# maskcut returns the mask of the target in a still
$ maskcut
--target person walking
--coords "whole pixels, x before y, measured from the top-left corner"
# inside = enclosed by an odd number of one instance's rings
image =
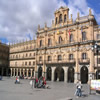
[[[82,86],[81,81],[77,81],[75,94],[77,97],[81,97],[82,95]]]

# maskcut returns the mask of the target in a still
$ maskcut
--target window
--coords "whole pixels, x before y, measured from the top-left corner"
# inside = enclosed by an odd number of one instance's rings
[[[26,54],[26,58],[28,56],[27,52]]]
[[[60,55],[58,55],[58,61],[61,61],[62,60],[62,56]]]
[[[22,62],[23,67],[24,66],[24,62]]]
[[[18,57],[18,55],[16,55],[16,60]]]
[[[39,60],[40,61],[42,61],[42,57],[40,55]]]
[[[35,65],[35,62],[33,62],[33,65]]]
[[[33,56],[35,56],[35,53],[33,53]]]
[[[25,65],[27,65],[27,62],[25,62]]]
[[[40,48],[42,45],[42,40],[40,40]]]
[[[13,54],[13,59],[15,57]]]
[[[56,25],[57,23],[57,16],[56,18]]]
[[[51,56],[48,56],[48,61],[51,61]]]
[[[51,39],[49,37],[48,42],[48,46],[52,45],[51,44]]]
[[[69,60],[73,60],[73,54],[69,54]]]
[[[29,62],[29,65],[31,65],[31,62]]]
[[[86,58],[86,53],[82,53],[82,59],[86,59],[87,57]]]
[[[17,62],[15,62],[15,66],[17,66]]]
[[[86,40],[86,32],[82,32],[82,41]]]
[[[72,42],[73,40],[73,34],[70,34],[70,38],[69,42]]]
[[[100,39],[100,34],[97,34],[96,37],[98,39]]]
[[[59,19],[59,23],[63,22],[62,21],[62,14],[60,14]]]
[[[30,56],[31,58],[31,54],[30,52]]]
[[[66,13],[64,16],[64,22],[66,22]]]
[[[59,45],[62,41],[62,38],[63,37],[59,36]]]

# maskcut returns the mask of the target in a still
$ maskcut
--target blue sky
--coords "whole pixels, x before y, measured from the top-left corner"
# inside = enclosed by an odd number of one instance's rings
[[[3,43],[14,43],[24,41],[27,39],[28,40],[37,38],[36,37],[36,33],[38,24],[40,24],[40,27],[44,27],[44,23],[47,22],[47,26],[51,26],[52,19],[54,19],[54,11],[60,7],[61,6],[65,6],[69,7],[70,11],[69,14],[73,14],[73,19],[75,19],[77,15],[77,12],[80,12],[80,16],[84,16],[88,15],[89,11],[89,8],[91,8],[93,13],[95,16],[98,23],[99,25],[100,23],[100,1],[98,0],[0,0],[0,41],[1,39]]]

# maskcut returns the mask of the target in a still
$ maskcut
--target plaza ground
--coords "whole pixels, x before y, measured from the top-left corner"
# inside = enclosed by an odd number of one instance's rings
[[[0,81],[0,100],[66,100],[70,98],[72,98],[74,100],[100,100],[100,95],[97,95],[94,90],[92,93],[92,95],[89,95],[89,86],[85,84],[84,86],[83,84],[83,97],[79,98],[76,98],[76,96],[74,96],[75,88],[76,88],[75,84],[71,83],[59,82],[50,82],[48,81],[47,83],[50,87],[50,89],[37,89],[33,88],[32,90],[30,83],[29,85],[30,80],[20,80],[21,82],[21,84],[14,84],[15,80],[15,78],[10,78],[4,77],[2,81]]]

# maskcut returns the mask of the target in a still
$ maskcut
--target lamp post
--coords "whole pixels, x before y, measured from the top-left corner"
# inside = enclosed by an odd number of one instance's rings
[[[98,58],[99,48],[99,44],[98,46],[97,41],[93,46],[93,50],[95,50],[97,57],[97,77],[96,77],[98,80]]]

